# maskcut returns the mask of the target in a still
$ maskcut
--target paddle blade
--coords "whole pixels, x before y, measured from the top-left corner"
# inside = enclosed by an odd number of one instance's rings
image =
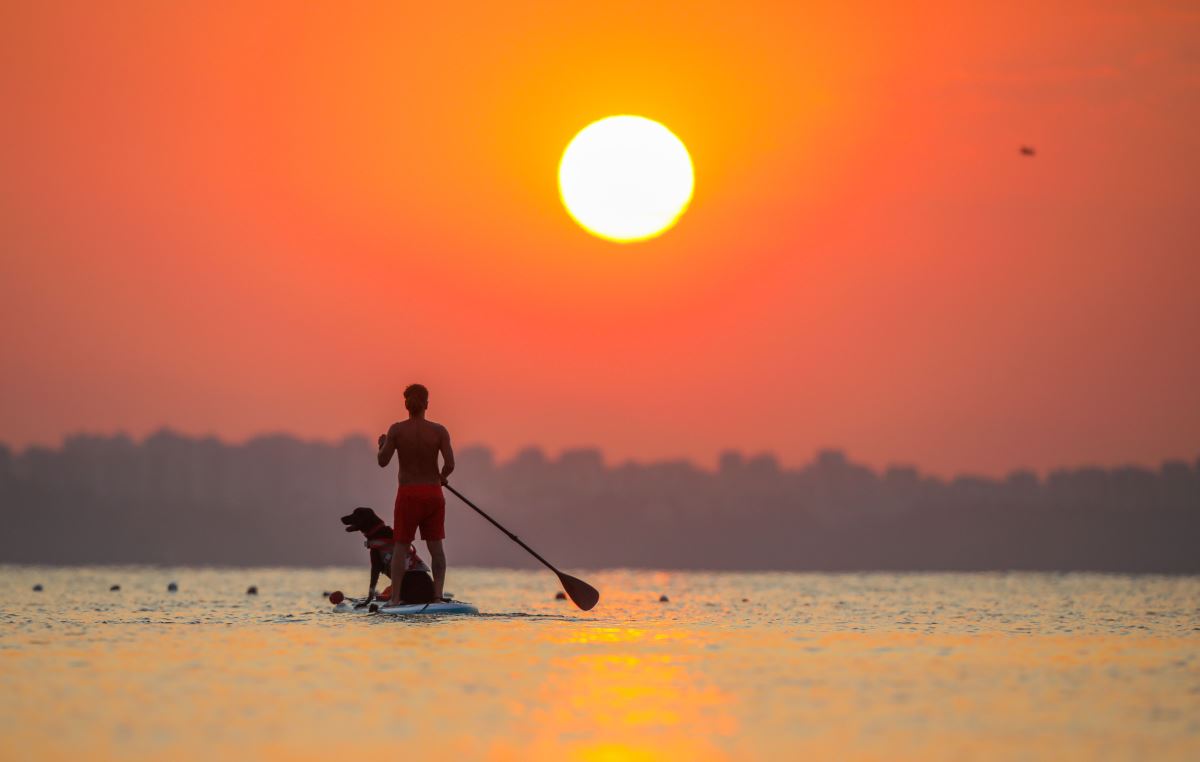
[[[572,601],[582,610],[589,611],[597,604],[600,596],[597,590],[581,580],[566,574],[557,573],[565,591]]]

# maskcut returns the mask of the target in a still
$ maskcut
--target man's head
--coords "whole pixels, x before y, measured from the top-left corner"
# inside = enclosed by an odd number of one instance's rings
[[[420,413],[425,411],[428,406],[429,391],[423,384],[411,384],[404,390],[405,406],[410,413]]]

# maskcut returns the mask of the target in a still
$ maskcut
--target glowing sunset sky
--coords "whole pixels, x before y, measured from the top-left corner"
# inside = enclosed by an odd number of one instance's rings
[[[1195,3],[992,3],[930,3],[900,12],[885,4],[498,4],[491,9],[281,3],[248,9],[207,2],[28,2],[0,8],[0,297],[4,359],[0,383],[0,442],[53,444],[72,431],[147,433],[161,426],[237,440],[269,430],[322,439],[380,431],[401,412],[401,387],[417,379],[432,387],[431,417],[448,424],[460,443],[487,442],[506,455],[523,445],[600,445],[612,459],[685,456],[709,463],[723,447],[775,451],[788,464],[830,444],[878,466],[899,459],[943,472],[1197,457],[1200,445],[1200,9]],[[639,114],[667,125],[686,145],[695,165],[695,198],[675,229],[647,242],[620,246],[585,234],[561,208],[555,169],[568,140],[589,122],[613,114]]]

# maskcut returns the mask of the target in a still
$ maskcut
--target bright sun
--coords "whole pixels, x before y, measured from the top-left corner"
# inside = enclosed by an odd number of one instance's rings
[[[563,153],[558,174],[560,194],[569,213],[585,229],[597,236],[617,242],[632,242],[657,236],[672,226],[684,211],[692,197],[694,180],[691,159],[683,143],[663,125],[643,117],[624,115],[604,118],[587,126],[574,137]]]

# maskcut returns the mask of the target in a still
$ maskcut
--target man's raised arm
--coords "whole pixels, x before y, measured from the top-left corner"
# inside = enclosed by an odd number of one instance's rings
[[[379,449],[377,455],[377,461],[380,467],[386,467],[389,463],[396,449],[394,431],[397,424],[393,424],[386,434],[381,434],[378,441]]]

